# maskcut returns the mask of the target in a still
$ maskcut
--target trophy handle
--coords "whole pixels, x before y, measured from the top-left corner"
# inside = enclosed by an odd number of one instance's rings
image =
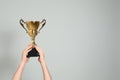
[[[19,19],[21,20],[19,21],[21,26],[25,29],[26,32],[28,32],[26,28],[24,26],[25,23],[23,19]]]
[[[44,18],[40,23],[41,25],[42,23],[42,25],[38,31],[39,33],[40,31],[44,26],[46,24],[46,20]]]

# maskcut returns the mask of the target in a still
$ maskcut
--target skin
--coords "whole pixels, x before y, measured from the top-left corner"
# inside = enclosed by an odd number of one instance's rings
[[[22,75],[26,64],[29,60],[30,59],[26,57],[27,54],[33,47],[36,48],[37,51],[39,52],[40,56],[38,59],[38,61],[41,65],[43,73],[44,79],[45,80],[52,80],[51,76],[46,64],[44,57],[45,57],[44,54],[43,50],[39,47],[37,45],[33,45],[32,44],[28,45],[23,51],[22,54],[22,58],[18,67],[18,68],[13,77],[12,80],[22,80]]]

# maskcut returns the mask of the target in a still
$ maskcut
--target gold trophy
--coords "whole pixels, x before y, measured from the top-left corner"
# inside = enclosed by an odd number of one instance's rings
[[[46,24],[46,20],[44,18],[41,22],[39,21],[26,21],[26,22],[22,19],[20,19],[20,23],[23,28],[24,28],[26,32],[31,38],[31,43],[33,44],[37,44],[35,42],[35,38],[38,33],[40,33],[40,31],[44,26]],[[40,56],[38,52],[34,47],[30,52],[29,51],[27,56],[28,58],[31,57],[36,57]],[[24,25],[26,25],[27,28],[26,29]],[[39,27],[40,26],[42,27]]]

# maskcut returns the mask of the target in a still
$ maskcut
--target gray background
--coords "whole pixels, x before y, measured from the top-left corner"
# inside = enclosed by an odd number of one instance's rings
[[[16,70],[21,59],[21,54],[24,48],[29,44],[30,40],[29,36],[28,36],[23,28],[19,25],[19,21],[22,17],[25,21],[30,20],[37,20],[41,21],[44,17],[47,21],[47,23],[44,28],[42,29],[40,34],[36,38],[36,43],[44,50],[46,57],[46,62],[53,78],[53,80],[120,80],[120,49],[119,51],[120,45],[120,24],[119,26],[120,20],[120,4],[119,0],[0,0],[0,80],[10,80]],[[23,80],[43,80],[43,76],[40,64],[38,63],[37,58],[31,58],[27,64],[23,76]]]

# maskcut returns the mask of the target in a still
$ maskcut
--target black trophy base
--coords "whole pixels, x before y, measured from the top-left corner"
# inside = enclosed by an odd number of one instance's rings
[[[28,52],[27,58],[34,57],[40,57],[39,52],[34,48],[32,48],[32,50]]]

